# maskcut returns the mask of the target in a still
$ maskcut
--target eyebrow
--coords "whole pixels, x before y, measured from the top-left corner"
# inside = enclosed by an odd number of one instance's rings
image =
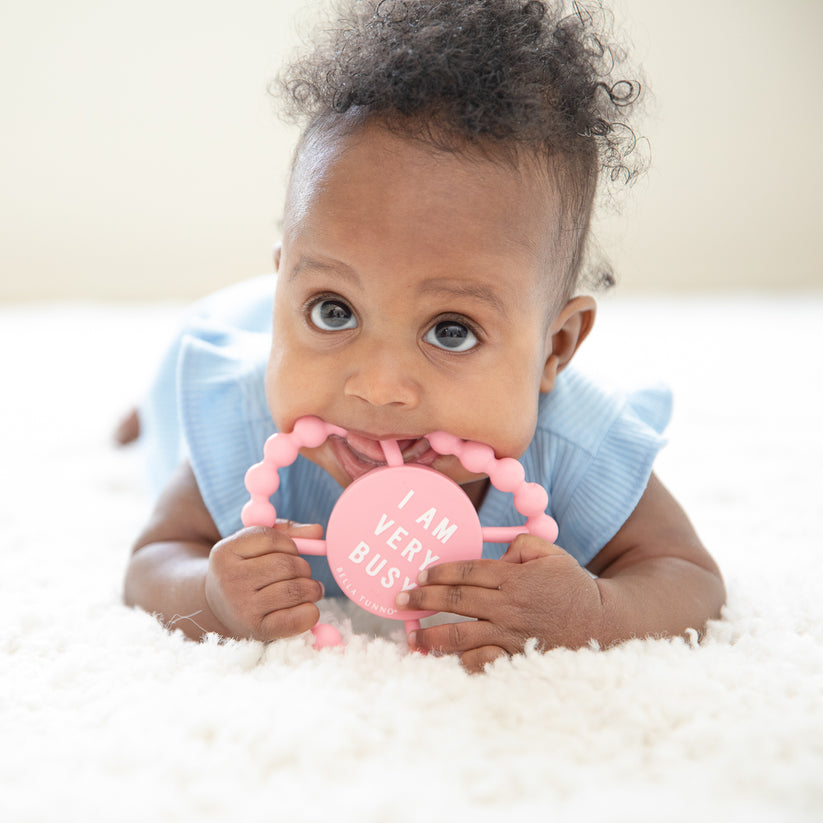
[[[422,283],[421,291],[425,293],[435,293],[458,298],[466,298],[482,302],[501,314],[504,318],[508,318],[508,311],[504,302],[493,289],[483,286],[451,279],[433,278]]]
[[[293,281],[297,276],[307,269],[314,270],[321,272],[333,273],[345,279],[359,284],[360,280],[356,270],[341,261],[326,261],[305,257],[301,257],[297,262],[289,274],[289,281]]]
[[[504,302],[494,290],[488,287],[447,278],[434,277],[422,282],[420,290],[422,294],[436,294],[454,298],[466,298],[484,303],[506,319],[510,316]],[[301,257],[288,275],[291,282],[305,270],[332,273],[359,286],[362,281],[356,270],[342,261],[325,261],[308,257]]]

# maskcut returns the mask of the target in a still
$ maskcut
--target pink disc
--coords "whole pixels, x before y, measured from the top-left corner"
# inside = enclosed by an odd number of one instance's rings
[[[432,614],[428,612],[397,610],[394,600],[400,591],[415,587],[418,574],[426,568],[447,561],[476,559],[482,555],[483,537],[477,513],[467,495],[454,481],[427,467],[410,464],[402,466],[376,469],[357,479],[344,490],[331,514],[326,533],[326,546],[329,566],[342,591],[357,604],[373,614],[398,620],[411,620]]]

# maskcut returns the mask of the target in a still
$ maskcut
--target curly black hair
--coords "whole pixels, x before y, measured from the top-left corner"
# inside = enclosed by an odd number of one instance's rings
[[[336,22],[324,31],[312,51],[289,66],[271,89],[285,102],[285,115],[304,124],[304,135],[356,112],[357,120],[379,118],[386,126],[450,152],[472,146],[496,156],[515,158],[520,150],[531,150],[560,169],[566,214],[571,216],[577,241],[572,252],[568,278],[570,289],[576,285],[585,246],[595,190],[600,179],[608,185],[631,182],[643,168],[643,159],[635,149],[637,137],[627,121],[641,94],[637,80],[615,79],[617,68],[625,59],[625,52],[608,41],[612,18],[599,1],[565,3],[561,0],[349,0],[339,5]],[[607,266],[592,277],[601,286],[614,282]]]

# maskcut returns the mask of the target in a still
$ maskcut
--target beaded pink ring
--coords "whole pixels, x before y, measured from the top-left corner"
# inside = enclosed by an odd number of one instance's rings
[[[513,494],[515,509],[528,520],[520,527],[481,527],[473,505],[458,484],[433,469],[413,463],[405,465],[399,445],[393,440],[380,441],[387,464],[369,471],[345,488],[331,514],[324,540],[298,538],[294,540],[301,554],[326,555],[337,583],[348,597],[371,613],[404,622],[407,633],[420,627],[420,619],[432,612],[397,611],[393,601],[400,591],[414,587],[418,572],[442,562],[480,558],[483,542],[511,542],[518,534],[529,533],[554,543],[558,525],[545,511],[549,498],[543,486],[526,481],[523,466],[514,458],[496,458],[491,447],[438,431],[425,436],[433,450],[442,455],[454,455],[469,472],[487,475],[495,489]],[[274,526],[278,515],[270,499],[280,486],[279,469],[294,463],[301,447],[317,448],[330,436],[346,437],[348,431],[312,416],[298,419],[291,433],[275,433],[265,443],[263,460],[249,468],[244,479],[251,497],[240,514],[244,526]],[[313,630],[316,646],[339,645],[340,637],[334,628],[318,624]]]

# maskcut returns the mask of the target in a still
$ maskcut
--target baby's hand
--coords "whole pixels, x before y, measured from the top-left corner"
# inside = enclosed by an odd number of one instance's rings
[[[421,574],[420,587],[399,594],[397,603],[402,609],[443,611],[477,619],[473,621],[439,625],[417,631],[410,638],[411,646],[419,650],[460,654],[462,664],[470,671],[479,671],[498,656],[521,652],[529,638],[537,638],[542,648],[561,646],[579,647],[600,634],[603,613],[597,582],[564,550],[539,538],[523,535],[515,540],[501,559],[451,562],[432,567]]]
[[[211,550],[205,584],[205,593],[208,604],[215,616],[234,637],[268,641],[299,634],[312,628],[319,618],[319,611],[315,603],[323,597],[323,585],[312,579],[309,563],[299,555],[291,537],[322,538],[322,527],[318,525],[301,525],[279,520],[274,528],[253,527],[244,529],[217,543]]]

